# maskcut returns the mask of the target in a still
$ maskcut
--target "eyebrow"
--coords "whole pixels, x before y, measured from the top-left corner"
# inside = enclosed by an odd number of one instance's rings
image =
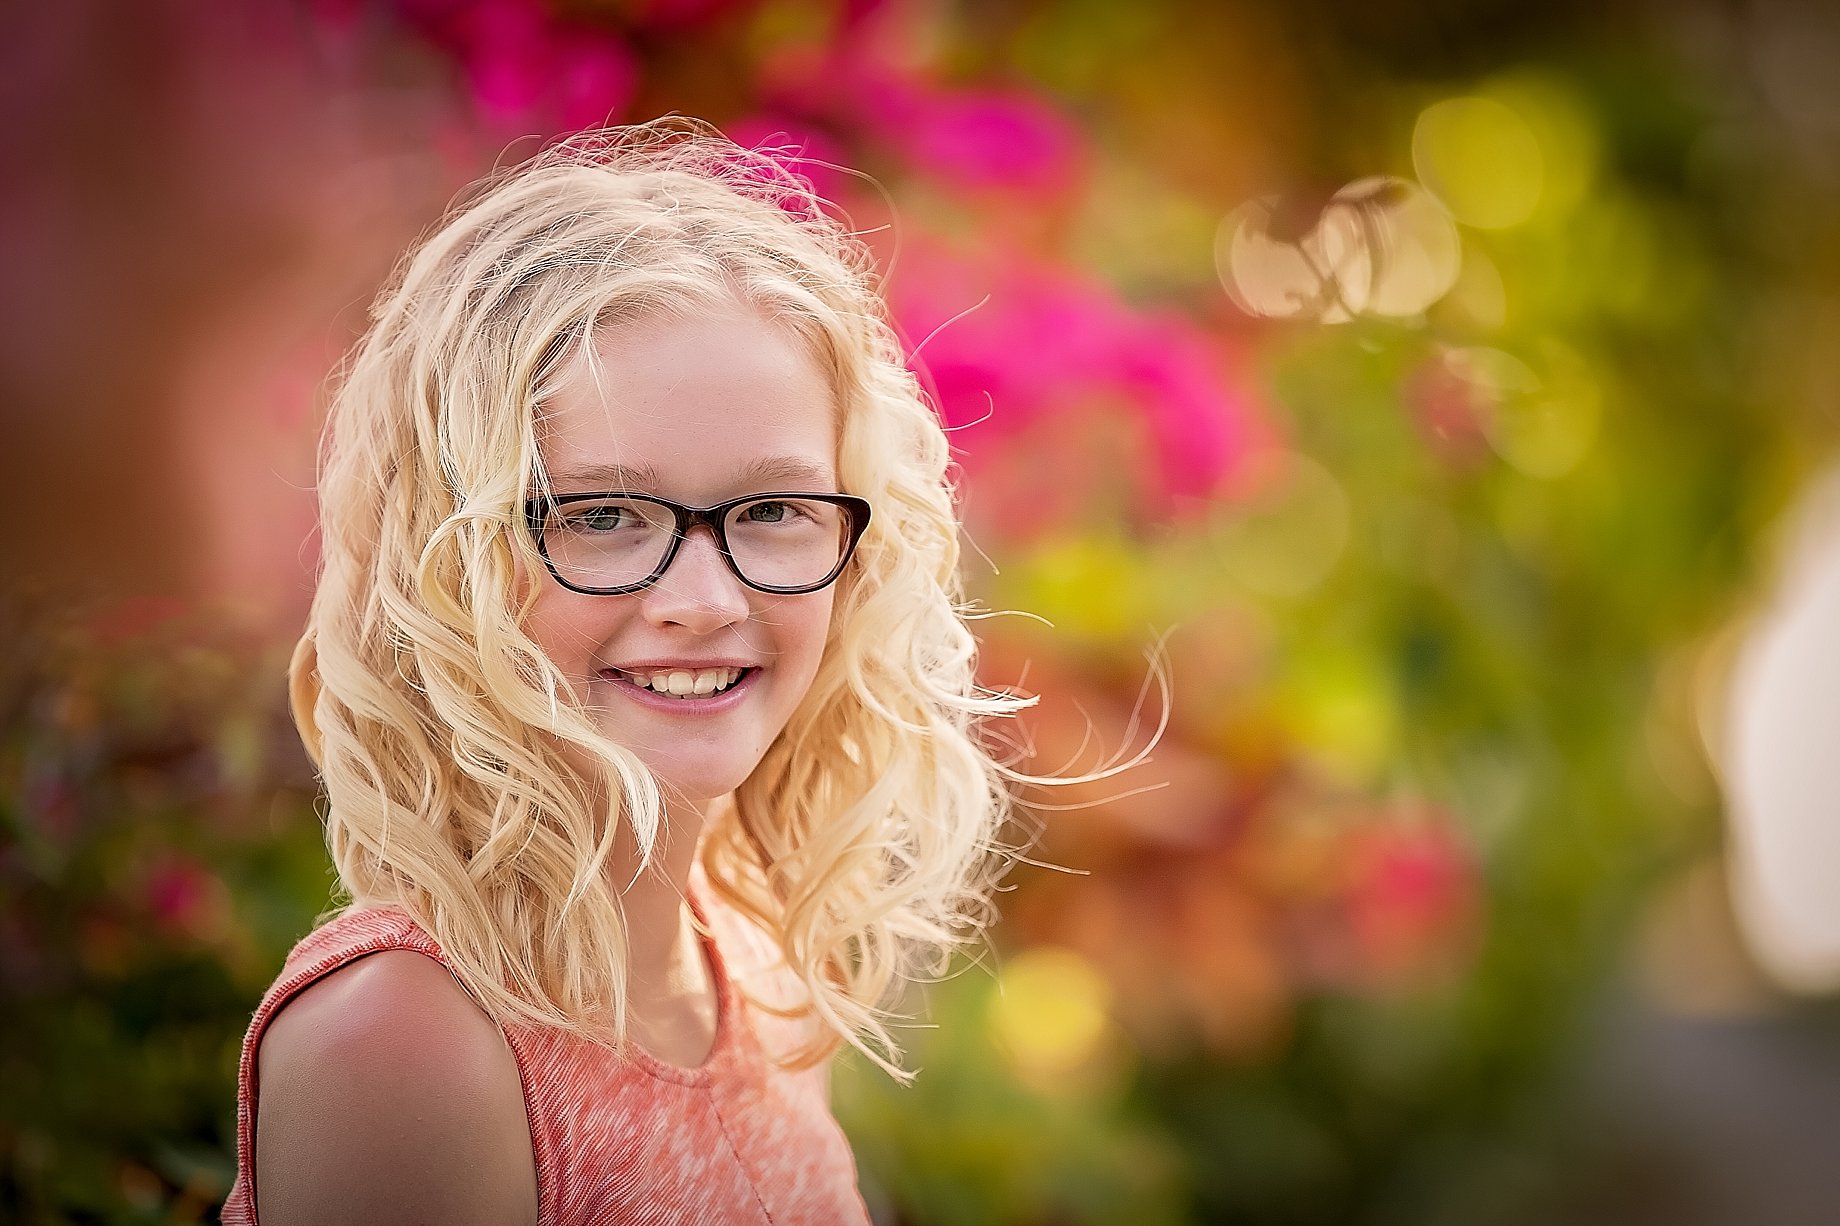
[[[662,484],[657,470],[649,465],[586,465],[551,473],[552,483],[558,487],[574,487],[633,492],[656,490]],[[777,482],[826,486],[836,483],[831,466],[793,455],[757,458],[741,468],[735,476],[736,485]]]

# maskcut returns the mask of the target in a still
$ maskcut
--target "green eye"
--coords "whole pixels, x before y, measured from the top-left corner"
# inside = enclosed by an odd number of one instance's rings
[[[589,506],[572,510],[566,521],[570,529],[594,533],[610,532],[631,525],[635,517],[632,513],[631,508],[615,504]]]
[[[750,521],[758,523],[778,523],[783,521],[792,513],[792,509],[788,503],[777,501],[768,501],[752,504],[746,509],[745,514]]]

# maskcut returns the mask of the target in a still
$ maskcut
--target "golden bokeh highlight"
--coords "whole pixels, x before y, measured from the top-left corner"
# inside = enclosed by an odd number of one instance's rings
[[[1602,141],[1598,126],[1573,89],[1547,76],[1519,75],[1490,83],[1486,94],[1504,105],[1528,126],[1540,150],[1542,174],[1537,212],[1543,217],[1562,218],[1584,202],[1597,183],[1602,159]]]
[[[1099,1059],[1112,1040],[1112,992],[1108,980],[1084,956],[1066,948],[1043,946],[1023,950],[1004,966],[999,990],[991,997],[987,1019],[994,1042],[1023,1076],[1036,1083],[1050,1083],[1081,1071]]]
[[[1528,221],[1540,203],[1545,177],[1545,162],[1537,136],[1526,120],[1508,105],[1487,96],[1465,96],[1436,102],[1419,114],[1412,136],[1412,156],[1416,174],[1461,223],[1483,229],[1506,229]]]

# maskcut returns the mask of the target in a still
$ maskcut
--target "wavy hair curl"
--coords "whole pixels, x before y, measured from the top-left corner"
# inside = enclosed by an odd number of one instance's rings
[[[703,839],[702,866],[718,893],[770,933],[805,986],[816,1037],[793,1063],[816,1064],[848,1041],[899,1078],[900,1049],[887,1030],[891,997],[905,981],[936,973],[989,924],[1012,773],[989,752],[977,724],[1030,701],[980,689],[958,581],[958,530],[945,433],[903,358],[865,246],[833,218],[802,177],[690,120],[589,133],[485,183],[409,254],[375,303],[371,325],[333,395],[320,476],[323,571],[289,678],[296,721],[328,792],[327,843],[351,905],[399,904],[440,942],[462,984],[497,1021],[559,1028],[617,1048],[625,1039],[624,937],[618,895],[604,871],[620,821],[647,855],[659,836],[659,784],[631,752],[600,737],[569,683],[523,630],[517,573],[544,573],[519,508],[548,485],[537,444],[543,398],[569,353],[599,329],[651,314],[735,299],[781,323],[810,347],[837,394],[841,483],[871,501],[876,513],[839,587],[821,667],[803,703]],[[571,749],[606,775],[592,783],[564,757]]]

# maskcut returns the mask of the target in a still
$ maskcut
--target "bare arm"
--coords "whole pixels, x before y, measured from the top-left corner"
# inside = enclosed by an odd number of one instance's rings
[[[501,1033],[439,963],[414,952],[390,951],[366,957],[316,983],[278,1013],[263,1036],[258,1056],[255,1187],[262,1226],[363,1226],[368,1223],[439,1223],[460,1226],[536,1223],[538,1189],[516,1062]]]

